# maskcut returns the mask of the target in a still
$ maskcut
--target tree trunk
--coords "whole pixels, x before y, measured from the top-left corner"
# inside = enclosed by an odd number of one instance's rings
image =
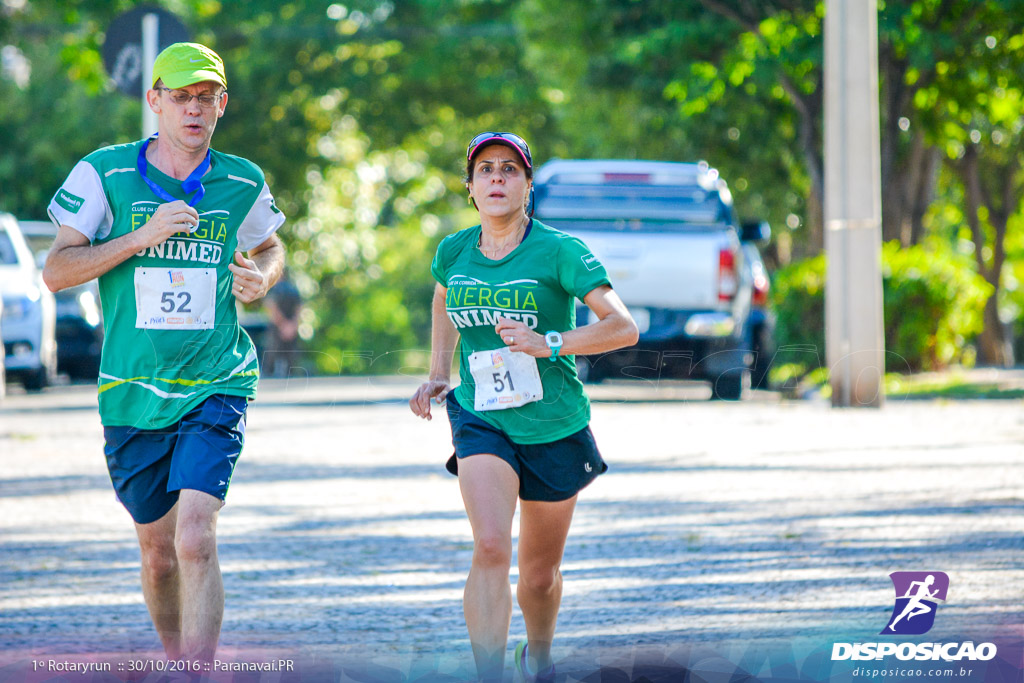
[[[901,107],[907,87],[902,76],[906,68],[905,60],[895,60],[885,44],[879,46],[880,105],[880,160],[882,203],[882,242],[900,239],[905,215],[906,175],[900,167],[900,133],[899,122]]]
[[[880,158],[882,181],[882,232],[884,241],[898,240],[903,247],[918,243],[923,235],[922,218],[934,195],[936,151],[926,143],[922,126],[911,128],[911,138],[907,141],[907,134],[899,124],[903,115],[910,121],[914,121],[913,99],[919,88],[930,80],[931,74],[924,74],[911,85],[905,81],[909,66],[908,59],[895,57],[890,45],[883,43],[879,48],[882,117]]]
[[[806,225],[808,232],[807,248],[810,254],[820,253],[824,248],[824,172],[822,116],[824,101],[823,72],[818,76],[818,86],[811,94],[804,94],[796,88],[784,73],[780,73],[780,83],[789,96],[798,114],[800,123],[799,127],[798,140],[810,181],[810,195],[807,199]]]
[[[984,327],[977,339],[978,358],[981,364],[1002,367],[1011,367],[1013,363],[1012,349],[1006,337],[1004,327],[998,315],[997,297],[994,293],[986,303],[984,313]]]
[[[917,185],[912,207],[909,246],[920,244],[924,236],[924,229],[923,218],[934,198],[941,160],[941,150],[935,147],[929,147],[926,152],[921,170],[921,176]]]
[[[882,148],[883,203],[882,207],[883,241],[897,240],[905,247],[918,243],[924,235],[923,217],[933,199],[937,175],[938,149],[928,146],[920,132],[915,135],[910,144],[909,149],[898,151],[892,148],[899,146],[895,140],[887,139],[885,135],[899,135],[887,128],[883,131]]]
[[[1004,329],[998,315],[998,297],[1001,287],[1001,270],[1005,258],[1004,243],[1009,207],[1005,203],[1012,200],[1009,190],[1016,174],[1016,163],[1011,163],[1008,168],[992,168],[994,176],[1004,179],[1000,205],[996,206],[992,195],[986,191],[980,172],[978,144],[967,144],[963,158],[954,166],[961,177],[965,192],[965,217],[971,230],[978,271],[994,289],[984,309],[984,328],[978,339],[978,357],[982,364],[1006,367],[1012,364],[1012,358]],[[985,232],[979,216],[979,210],[984,206],[988,211],[994,232],[993,263],[987,263],[984,254],[987,243]]]

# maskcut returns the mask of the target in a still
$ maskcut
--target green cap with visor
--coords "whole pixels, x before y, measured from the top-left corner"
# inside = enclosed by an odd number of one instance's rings
[[[164,49],[156,58],[153,68],[153,86],[161,79],[165,87],[176,89],[204,81],[213,81],[226,88],[226,79],[223,62],[217,53],[203,45],[195,43],[175,43]]]

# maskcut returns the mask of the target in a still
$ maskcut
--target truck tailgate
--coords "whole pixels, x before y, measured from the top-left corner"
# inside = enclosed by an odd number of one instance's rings
[[[729,245],[729,233],[723,230],[637,233],[575,230],[571,233],[585,242],[604,265],[614,288],[624,303],[631,307],[650,307],[680,310],[707,310],[728,308],[728,304],[720,303],[718,296],[719,251]]]

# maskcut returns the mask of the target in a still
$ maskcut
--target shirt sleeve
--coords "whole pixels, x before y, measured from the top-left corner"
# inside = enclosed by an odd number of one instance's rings
[[[261,244],[271,237],[281,226],[285,220],[285,216],[276,205],[268,186],[264,181],[259,195],[240,226],[238,232],[238,248],[242,251],[247,251]]]
[[[446,246],[448,242],[447,236],[438,246],[431,267],[431,273],[435,280],[443,287],[447,287],[447,268],[443,254],[446,250]]]
[[[559,282],[564,290],[581,300],[594,289],[602,285],[611,285],[605,267],[591,251],[583,241],[577,238],[568,236],[561,241],[558,257],[558,274]]]
[[[91,241],[109,234],[112,224],[112,213],[99,174],[93,165],[84,160],[77,163],[52,199],[47,208],[48,215],[57,226],[66,225],[81,233]]]

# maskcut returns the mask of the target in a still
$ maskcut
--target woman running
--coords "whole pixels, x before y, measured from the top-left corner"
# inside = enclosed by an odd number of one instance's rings
[[[512,519],[520,500],[517,597],[526,625],[527,639],[516,648],[515,663],[525,681],[551,681],[554,676],[551,648],[562,591],[560,566],[578,492],[607,469],[589,428],[590,406],[575,369],[574,354],[599,354],[636,343],[638,327],[611,285],[605,269],[583,242],[532,219],[533,161],[528,145],[516,134],[487,132],[475,136],[467,148],[466,187],[480,218],[480,225],[451,234],[440,243],[431,268],[437,283],[433,299],[431,374],[409,402],[414,414],[430,420],[432,399],[447,404],[455,452],[446,467],[457,476],[475,541],[472,562],[464,593],[464,613],[480,680],[501,680],[512,610],[509,574],[512,552]],[[597,322],[575,328],[575,299],[581,299],[597,317]],[[459,387],[450,389],[450,371],[456,343],[461,342]]]

